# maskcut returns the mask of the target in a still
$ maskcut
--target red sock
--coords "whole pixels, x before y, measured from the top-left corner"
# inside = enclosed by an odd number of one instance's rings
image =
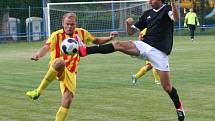
[[[78,42],[79,48],[78,47],[79,54],[82,58],[83,57],[87,55],[86,48],[86,46],[79,37],[78,34],[76,37]]]

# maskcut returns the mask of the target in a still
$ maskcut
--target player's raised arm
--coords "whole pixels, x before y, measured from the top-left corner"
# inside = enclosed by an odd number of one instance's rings
[[[95,44],[103,44],[109,41],[110,41],[115,38],[118,34],[118,32],[116,31],[112,31],[114,32],[110,32],[110,36],[106,37],[96,37],[94,41],[92,42]]]
[[[178,12],[175,2],[175,0],[170,0],[171,5],[173,14],[173,19],[176,23],[179,19]]]
[[[42,57],[46,55],[46,54],[49,50],[49,46],[48,45],[44,45],[43,47],[39,49],[36,53],[34,53],[30,59],[36,61],[40,59]]]

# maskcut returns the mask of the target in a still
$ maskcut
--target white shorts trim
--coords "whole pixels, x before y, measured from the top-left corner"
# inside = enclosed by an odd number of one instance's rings
[[[162,71],[170,71],[169,62],[168,56],[163,52],[153,47],[148,44],[143,42],[144,41],[133,41],[135,45],[140,52],[139,56],[138,57],[142,59],[149,60],[152,64],[154,68],[159,70]]]

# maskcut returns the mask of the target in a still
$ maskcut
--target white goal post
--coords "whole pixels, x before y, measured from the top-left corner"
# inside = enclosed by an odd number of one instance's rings
[[[100,33],[104,33],[108,32],[113,31],[125,32],[124,23],[126,19],[126,18],[131,17],[135,19],[136,21],[141,16],[144,11],[150,8],[149,3],[148,5],[148,0],[131,0],[127,1],[111,1],[89,2],[77,2],[55,3],[48,3],[47,6],[47,19],[48,35],[57,30],[62,28],[62,18],[65,13],[69,12],[73,12],[77,14],[78,20],[78,27],[84,28],[92,33],[97,35]]]

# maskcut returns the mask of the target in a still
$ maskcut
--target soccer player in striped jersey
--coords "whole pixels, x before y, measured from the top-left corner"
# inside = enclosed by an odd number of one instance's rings
[[[152,69],[153,74],[154,78],[155,84],[160,84],[160,83],[159,79],[160,80],[156,70],[155,67],[154,69],[150,61],[146,60],[145,62],[146,64],[140,68],[138,72],[136,74],[132,74],[131,76],[132,82],[135,86],[136,82],[137,84],[137,80],[147,73],[149,71]],[[139,40],[143,40],[144,38],[145,33],[146,35],[147,28],[146,28],[142,30],[139,34],[138,38]]]
[[[31,59],[36,61],[47,54],[50,50],[51,54],[51,58],[49,64],[49,68],[46,74],[42,80],[38,88],[32,91],[27,91],[26,95],[32,99],[34,100],[38,99],[44,90],[53,80],[58,79],[60,84],[61,93],[62,93],[61,105],[56,115],[55,121],[64,121],[67,116],[70,105],[74,96],[75,96],[76,86],[76,79],[78,64],[80,60],[80,58],[79,53],[77,53],[71,56],[72,55],[63,55],[60,50],[60,46],[63,40],[70,37],[76,38],[76,39],[79,43],[80,49],[82,45],[81,43],[88,45],[92,43],[97,44],[102,44],[107,42],[113,39],[118,33],[119,32],[112,32],[111,31],[110,36],[104,37],[95,37],[91,35],[88,31],[82,28],[77,28],[77,18],[75,13],[67,13],[63,16],[62,23],[63,29],[58,30],[52,33],[51,35],[45,43],[43,47],[39,49],[36,53],[35,52],[31,58]]]

